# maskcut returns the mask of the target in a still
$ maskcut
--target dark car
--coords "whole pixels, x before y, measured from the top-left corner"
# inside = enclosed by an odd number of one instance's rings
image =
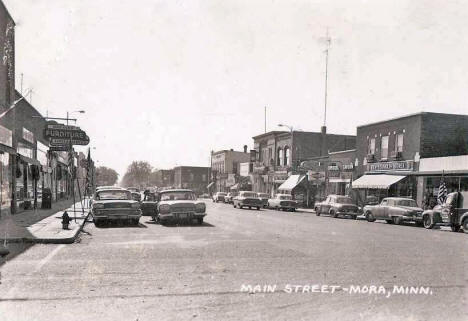
[[[174,189],[170,190],[161,191],[159,197],[159,202],[157,206],[157,216],[153,218],[161,224],[164,224],[171,221],[179,221],[183,220],[188,221],[196,220],[201,225],[206,215],[206,206],[204,202],[197,199],[197,197],[192,190],[182,189]]]
[[[258,193],[258,197],[262,202],[264,208],[266,208],[268,206],[269,194],[265,193]]]
[[[218,192],[213,195],[213,202],[224,202],[224,200],[227,195],[227,193],[222,192]]]
[[[391,224],[399,224],[404,221],[422,222],[422,217],[423,209],[418,206],[415,200],[409,198],[397,197],[389,197],[383,199],[381,203],[376,205],[366,205],[363,210],[366,218],[370,223],[378,219],[382,219]]]
[[[157,207],[159,199],[159,194],[154,192],[146,191],[145,190],[143,200],[141,201],[141,205],[142,215],[155,217],[157,213]]]
[[[344,216],[349,216],[356,219],[359,214],[358,206],[354,204],[352,198],[348,196],[336,195],[328,195],[325,201],[316,203],[314,206],[315,213],[318,216],[323,213],[329,214],[335,218],[341,215]]]
[[[127,190],[116,188],[118,189],[105,189],[95,192],[92,203],[91,212],[95,225],[98,226],[113,221],[128,222],[137,226],[141,217],[140,202],[133,200],[131,192]]]
[[[451,226],[452,231],[457,232],[462,227],[464,232],[468,234],[468,192],[456,192],[448,194],[446,201],[443,204],[435,206],[432,210],[427,210],[423,212],[423,224],[425,228],[430,229],[437,225]]]

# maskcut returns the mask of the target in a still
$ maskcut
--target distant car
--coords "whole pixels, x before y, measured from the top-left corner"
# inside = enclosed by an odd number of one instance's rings
[[[238,195],[233,198],[233,207],[242,209],[243,207],[247,207],[250,209],[255,207],[258,211],[263,206],[261,201],[258,197],[257,193],[248,191],[240,191]]]
[[[450,226],[453,232],[458,232],[462,228],[465,233],[468,233],[468,192],[464,191],[465,192],[455,192],[448,194],[444,203],[436,206],[431,210],[427,210],[423,212],[423,224],[426,229],[431,229],[436,225]]]
[[[156,217],[157,213],[157,207],[159,199],[159,194],[154,192],[146,191],[144,192],[143,200],[141,201],[141,205],[142,215],[145,216],[149,216]]]
[[[228,204],[232,204],[233,200],[234,197],[237,196],[237,193],[233,192],[229,192],[231,193],[227,193],[227,194],[224,198],[224,202]]]
[[[277,195],[273,198],[268,199],[267,204],[268,208],[276,209],[278,210],[282,210],[295,211],[296,210],[298,206],[297,202],[293,199],[291,195],[287,194],[275,194]]]
[[[206,193],[205,193],[203,195],[202,193],[199,197],[199,198],[208,199],[212,197],[208,194]]]
[[[224,199],[227,195],[227,193],[222,192],[218,192],[213,195],[213,202],[224,202]]]
[[[138,226],[141,215],[140,203],[132,198],[131,192],[120,188],[114,189],[105,189],[94,192],[91,213],[95,225],[100,226],[105,223],[113,221],[127,222]]]
[[[421,223],[423,218],[423,209],[418,206],[415,200],[409,198],[395,197],[389,197],[383,199],[380,204],[374,205],[366,205],[363,209],[367,221],[372,222],[378,219],[384,220],[390,224],[399,224],[404,221],[411,221]]]
[[[341,215],[344,216],[349,216],[356,219],[359,214],[359,210],[358,206],[354,204],[352,198],[348,196],[336,195],[328,195],[326,199],[322,202],[319,202],[314,205],[314,209],[317,216],[320,216],[320,214],[325,213],[330,215],[335,218]]]
[[[265,193],[258,193],[258,197],[262,202],[262,204],[264,208],[268,206],[269,194]]]
[[[171,190],[165,190],[160,192],[159,198],[159,202],[157,206],[157,215],[154,219],[161,224],[166,224],[164,223],[184,220],[188,221],[195,220],[201,225],[206,215],[206,206],[204,202],[198,200],[196,195],[192,190],[184,189],[175,189]]]

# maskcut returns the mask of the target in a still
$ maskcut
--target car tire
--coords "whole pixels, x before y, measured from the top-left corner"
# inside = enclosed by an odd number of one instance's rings
[[[352,218],[353,220],[357,220],[357,215],[353,215]]]
[[[394,223],[393,219],[389,219],[385,220],[388,224],[393,224]]]
[[[256,207],[257,210],[260,210],[260,207]]]
[[[295,212],[297,210],[294,208],[293,207],[292,212]]]
[[[242,209],[243,208],[240,204],[238,205],[239,209]]]
[[[430,215],[427,215],[423,216],[423,224],[424,228],[428,229],[432,229],[434,226],[435,225],[431,216]]]
[[[462,226],[464,233],[468,233],[468,218],[465,218],[463,222],[462,221]]]
[[[369,211],[367,211],[365,216],[367,221],[370,222],[375,222],[376,219],[375,218],[371,212]]]
[[[392,217],[393,224],[398,225],[402,224],[401,223],[401,217],[397,216],[393,216],[395,217]]]
[[[337,218],[338,217],[337,213],[333,210],[332,211],[331,209],[330,214],[333,218]]]
[[[252,207],[250,206],[247,208],[252,209]]]
[[[454,232],[459,232],[461,227],[460,225],[456,224],[452,224],[451,227],[451,231]]]
[[[313,209],[315,210],[315,212],[316,216],[320,216],[321,212],[320,214],[320,209],[318,208]]]
[[[233,202],[233,207],[236,208],[237,207]]]
[[[197,221],[199,225],[202,225],[203,223],[203,218],[197,218]]]

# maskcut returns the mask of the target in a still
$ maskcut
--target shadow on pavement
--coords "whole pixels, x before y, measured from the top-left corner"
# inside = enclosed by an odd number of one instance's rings
[[[138,223],[138,225],[127,224],[111,223],[106,223],[108,224],[103,224],[95,227],[99,229],[116,228],[147,228],[146,224]]]
[[[176,222],[174,223],[168,223],[160,224],[161,226],[166,227],[215,227],[215,226],[209,223],[205,222],[204,221],[201,225],[196,223],[186,222]]]
[[[2,266],[5,262],[10,260],[21,254],[27,250],[35,244],[30,242],[19,242],[17,243],[9,243],[5,246],[10,252],[7,256],[3,257],[4,258],[0,257],[0,266]],[[2,245],[3,247],[3,242]]]

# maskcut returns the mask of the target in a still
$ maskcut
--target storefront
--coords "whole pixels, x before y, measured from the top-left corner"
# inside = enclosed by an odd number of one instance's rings
[[[38,141],[37,142],[37,159],[40,164],[39,179],[37,183],[37,202],[39,207],[42,203],[43,189],[47,188],[50,189],[51,187],[51,180],[52,182],[51,175],[52,171],[49,166],[48,151],[48,147],[44,144]]]
[[[57,152],[56,157],[56,165],[54,170],[55,182],[55,190],[56,200],[64,199],[67,197],[68,183],[68,179],[69,177],[67,167],[68,160],[68,156],[67,152]]]
[[[307,175],[301,174],[294,175],[290,175],[287,180],[278,187],[278,193],[287,194],[291,194],[298,203],[300,207],[307,207],[311,202],[312,196],[316,193],[312,193],[309,184],[308,180]]]
[[[0,216],[5,211],[11,212],[13,188],[13,174],[12,176],[14,159],[16,152],[12,147],[13,144],[12,139],[12,131],[0,125]]]

